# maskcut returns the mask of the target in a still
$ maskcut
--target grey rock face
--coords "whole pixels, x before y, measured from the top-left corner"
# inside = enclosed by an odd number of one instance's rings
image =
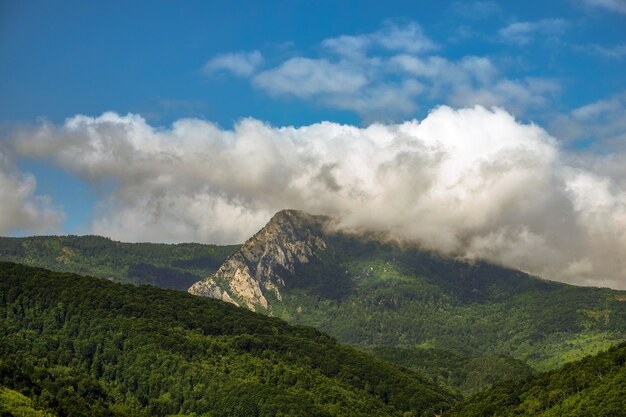
[[[188,291],[192,294],[216,298],[239,305],[243,305],[254,311],[259,307],[269,309],[268,298],[281,300],[282,296],[281,291],[287,281],[292,279],[298,265],[307,263],[328,246],[324,240],[325,230],[330,227],[331,219],[324,216],[315,216],[294,210],[282,210],[273,216],[266,226],[247,241],[239,250],[229,257],[214,275],[196,283]]]

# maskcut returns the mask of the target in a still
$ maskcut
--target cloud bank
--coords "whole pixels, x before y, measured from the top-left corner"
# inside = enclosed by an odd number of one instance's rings
[[[48,159],[96,187],[104,185],[113,191],[103,196],[92,226],[93,232],[128,241],[195,241],[219,243],[242,242],[264,224],[274,212],[287,207],[339,217],[342,227],[386,231],[397,237],[446,254],[475,259],[486,259],[561,281],[626,288],[626,197],[619,171],[601,172],[592,168],[602,163],[571,163],[554,138],[538,126],[520,123],[504,110],[479,107],[456,109],[444,106],[433,110],[426,118],[397,124],[374,124],[364,128],[325,122],[299,127],[274,127],[254,119],[243,119],[231,129],[223,129],[205,120],[181,119],[168,128],[154,128],[139,116],[106,113],[98,117],[74,116],[61,125],[44,124],[16,131],[7,140],[20,157]]]

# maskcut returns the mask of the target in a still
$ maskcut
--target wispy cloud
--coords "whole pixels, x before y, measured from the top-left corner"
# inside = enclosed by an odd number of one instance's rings
[[[252,70],[244,71],[254,86],[274,96],[295,98],[310,101],[317,105],[356,112],[367,123],[374,121],[391,121],[415,115],[424,100],[431,103],[449,103],[465,107],[477,104],[488,106],[496,105],[506,107],[519,114],[524,114],[527,109],[543,107],[549,99],[560,91],[556,80],[541,78],[528,78],[512,79],[504,76],[489,57],[467,56],[451,60],[435,53],[441,48],[426,35],[420,26],[413,22],[402,24],[389,22],[375,32],[356,35],[343,35],[322,40],[315,54],[292,57],[273,67],[257,72]],[[507,36],[520,42],[534,32],[555,32],[566,25],[562,20],[554,19],[534,23],[531,29],[508,28]],[[230,67],[235,55],[223,55],[211,61],[214,68]],[[236,54],[238,62],[242,56]]]
[[[595,44],[589,44],[587,45],[577,46],[576,49],[594,55],[612,59],[620,59],[626,57],[626,44],[624,44],[613,46],[606,46]]]
[[[331,62],[325,59],[313,59],[301,57],[297,57],[288,60],[275,68],[258,74],[254,79],[254,84],[272,94],[279,95],[291,95],[302,98],[306,98],[329,94],[348,94],[356,92],[365,86],[368,82],[365,76],[360,73],[360,69],[347,62]]]
[[[583,4],[584,4],[590,7],[604,9],[610,11],[619,13],[626,14],[626,0],[582,0]]]
[[[610,97],[574,109],[567,113],[556,116],[550,123],[550,129],[563,140],[574,144],[587,143],[593,142],[595,146],[604,152],[608,150],[621,153],[626,151],[626,91]]]
[[[326,39],[322,42],[322,46],[340,55],[352,57],[363,55],[367,49],[378,47],[388,51],[401,52],[416,54],[431,51],[437,49],[437,45],[425,35],[421,26],[413,21],[402,26],[388,21],[380,30],[372,33],[357,35],[343,35],[338,37]]]
[[[499,34],[502,40],[522,46],[526,45],[535,39],[536,37],[555,36],[562,34],[568,27],[569,23],[562,19],[541,19],[541,20],[529,22],[530,21],[513,23],[499,30]]]
[[[247,77],[253,74],[262,62],[263,58],[261,53],[257,50],[250,52],[229,53],[218,55],[212,58],[205,64],[204,69],[205,73],[210,74],[220,71],[227,71],[239,76]]]
[[[450,6],[450,10],[454,13],[464,18],[474,20],[484,19],[496,16],[502,13],[502,10],[498,3],[494,1],[456,1]]]
[[[610,176],[596,169],[603,161],[573,163],[549,134],[538,126],[520,123],[504,110],[479,107],[460,109],[439,106],[424,119],[397,124],[373,124],[366,128],[326,122],[300,127],[274,127],[253,119],[244,119],[228,131],[204,120],[186,119],[177,121],[169,128],[154,128],[139,116],[106,113],[99,117],[74,116],[61,126],[46,124],[16,131],[7,139],[19,156],[47,159],[95,186],[101,183],[113,184],[112,192],[100,200],[92,232],[124,240],[241,242],[263,225],[275,211],[288,207],[339,217],[342,227],[389,232],[396,237],[446,254],[488,260],[568,282],[626,288],[626,193],[623,186],[626,172],[615,171]],[[585,122],[624,108],[621,96],[616,103],[610,100],[579,108],[571,116]],[[32,186],[27,185],[25,195],[32,195]],[[17,191],[25,185],[13,180]]]

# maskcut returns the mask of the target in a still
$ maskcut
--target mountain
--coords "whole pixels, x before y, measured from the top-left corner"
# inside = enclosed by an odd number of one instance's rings
[[[0,237],[0,260],[15,262],[62,272],[71,272],[137,284],[149,284],[164,288],[185,290],[195,282],[215,272],[222,263],[240,245],[223,246],[196,244],[178,244],[124,243],[97,236],[39,236],[35,237],[18,238]]]
[[[503,383],[470,398],[444,415],[448,417],[533,416],[553,417],[568,416],[621,417],[626,416],[626,356],[626,343],[622,343],[606,352],[566,365],[559,369],[538,375],[516,382]]]
[[[281,291],[288,284],[297,284],[298,280],[293,278],[300,266],[319,259],[319,253],[325,250],[327,245],[324,239],[324,230],[330,226],[330,218],[322,216],[315,216],[292,210],[283,210],[275,215],[265,227],[252,237],[238,250],[227,259],[213,276],[198,282],[189,288],[190,293],[219,299],[236,304],[241,304],[254,311],[258,309],[268,311],[268,299],[282,301]],[[320,276],[315,279],[325,278]]]
[[[60,416],[277,416],[430,416],[450,408],[458,399],[412,370],[387,363],[367,354],[339,344],[332,338],[312,328],[290,325],[279,319],[257,314],[221,301],[192,296],[184,292],[115,283],[106,280],[0,262],[0,385],[0,398],[10,399],[8,415],[17,413],[16,407],[23,407],[32,415],[48,415],[42,409]]]
[[[285,209],[276,214],[267,225],[230,256],[214,274],[190,287],[189,293],[223,299],[235,304],[282,318],[291,323],[309,325],[335,336],[342,342],[364,349],[371,349],[378,346],[400,348],[409,352],[416,347],[441,350],[465,357],[506,356],[526,363],[538,370],[548,370],[607,348],[626,338],[626,292],[600,288],[578,287],[549,281],[487,262],[470,262],[440,255],[371,235],[342,231],[334,227],[333,219]],[[524,376],[525,372],[505,371],[501,378]],[[432,374],[433,379],[440,380],[442,375]],[[466,383],[461,381],[456,387],[460,389]],[[428,368],[416,363],[415,368]]]

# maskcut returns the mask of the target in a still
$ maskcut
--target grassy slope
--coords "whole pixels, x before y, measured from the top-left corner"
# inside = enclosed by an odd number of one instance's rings
[[[157,416],[172,414],[227,416],[433,415],[434,410],[447,409],[455,400],[453,396],[409,370],[376,359],[366,354],[338,344],[331,338],[311,328],[291,326],[279,319],[266,317],[216,300],[195,297],[185,293],[144,286],[137,287],[66,273],[60,273],[9,263],[0,263],[0,380],[6,386],[33,398],[39,406],[65,415],[122,416],[126,415]]]
[[[215,272],[227,256],[237,249],[239,245],[223,246],[196,244],[178,244],[124,243],[97,236],[37,236],[39,237],[15,238],[0,237],[0,260],[16,262],[57,271],[83,274],[125,282],[154,285],[158,287],[185,290],[195,282]]]
[[[626,415],[626,343],[622,343],[606,352],[566,365],[562,368],[528,378],[518,382],[503,383],[470,398],[446,415],[450,417],[529,416],[557,417],[561,416],[578,417],[622,417]]]

